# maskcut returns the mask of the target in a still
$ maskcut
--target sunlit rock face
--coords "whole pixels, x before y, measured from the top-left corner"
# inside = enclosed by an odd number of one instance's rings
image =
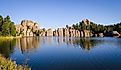
[[[90,21],[88,19],[85,19],[81,21],[86,25],[90,25]]]
[[[91,30],[86,29],[82,31],[81,32],[81,37],[91,37],[92,35],[93,34],[89,31]],[[83,21],[81,22],[87,26],[90,26],[90,23],[91,21],[87,19],[83,19],[85,20],[81,20]]]
[[[53,36],[58,36],[58,31],[56,30],[54,31],[53,32]]]
[[[75,33],[75,37],[80,37],[80,31],[76,30]]]
[[[66,37],[80,37],[80,31],[73,29],[75,28],[69,27],[71,28],[58,28],[57,30],[53,31],[53,36]]]
[[[91,36],[91,32],[88,30],[84,30],[83,33],[84,37],[90,37]]]
[[[57,32],[58,30],[58,36],[63,36],[63,28],[58,28]]]
[[[69,29],[68,28],[64,28],[63,33],[64,31],[63,35],[64,33],[64,37],[69,37]]]
[[[36,31],[39,30],[38,24],[37,23],[30,20],[22,20],[20,25],[16,25],[16,27],[17,35],[22,36],[36,36]]]
[[[50,29],[46,30],[45,28],[41,29],[39,29],[39,27],[37,23],[30,20],[22,20],[20,25],[16,25],[17,36],[25,36],[23,37],[28,36],[52,36],[67,37],[91,37],[91,33],[90,30],[84,29],[86,30],[81,31],[77,30],[72,27],[61,28],[57,28],[57,29],[53,31],[53,29]],[[82,19],[83,24],[87,25],[86,26],[90,25],[90,21],[88,19],[84,19],[83,21]]]
[[[45,36],[53,36],[53,32],[52,29],[48,29],[46,32]]]
[[[45,33],[44,31],[40,33],[39,36],[45,36],[46,35],[46,31]]]

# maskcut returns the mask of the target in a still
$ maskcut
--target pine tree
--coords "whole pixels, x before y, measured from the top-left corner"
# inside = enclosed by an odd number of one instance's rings
[[[10,17],[8,15],[5,19],[4,17],[2,28],[2,35],[5,36],[10,36],[10,31],[9,27],[11,22],[10,19]]]
[[[16,36],[16,29],[14,23],[15,22],[11,22],[9,27],[10,29],[10,35],[12,36]]]

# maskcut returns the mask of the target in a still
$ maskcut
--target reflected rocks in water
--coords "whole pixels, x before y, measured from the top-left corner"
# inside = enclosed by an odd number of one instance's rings
[[[89,50],[95,46],[96,44],[101,43],[101,40],[86,38],[82,38],[68,37],[25,37],[23,38],[17,39],[17,47],[19,47],[19,49],[23,52],[21,53],[26,52],[28,52],[33,49],[35,49],[43,44],[47,45],[45,46],[51,46],[49,45],[53,46],[51,45],[56,46],[58,47],[61,46],[65,43],[68,47],[72,47],[73,46],[77,48],[81,48],[85,50]]]
[[[68,45],[65,47],[72,47],[72,46],[76,48],[81,48],[85,50],[89,50],[88,51],[90,50],[98,44],[102,44],[103,43],[103,39],[102,41],[99,37],[99,39],[95,38],[94,39],[92,38],[83,38],[69,37],[41,37],[40,40],[41,38],[41,42],[49,46],[52,45],[59,47],[59,46],[63,46],[64,44]]]
[[[7,58],[9,57],[12,52],[13,54],[14,47],[16,44],[16,40],[14,39],[9,39],[5,40],[0,40],[0,54],[1,54]]]
[[[21,38],[16,40],[17,42],[16,41],[16,45],[21,51],[21,53],[27,52],[31,51],[31,50],[39,47],[39,41],[40,41],[39,37],[23,37],[25,38]]]
[[[88,51],[90,50],[98,44],[103,42],[104,41],[94,39],[86,38],[63,38],[63,41],[66,42],[67,45],[71,44],[72,45],[77,48],[81,48],[85,50],[89,50]]]

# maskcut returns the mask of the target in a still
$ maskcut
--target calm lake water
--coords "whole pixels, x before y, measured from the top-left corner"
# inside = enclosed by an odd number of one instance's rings
[[[99,38],[78,38],[52,37],[29,37],[27,38],[23,38],[11,40],[4,41],[0,41],[0,53],[7,57],[12,58],[10,59],[15,60],[17,64],[26,65],[32,68],[32,70],[121,70],[121,38],[113,38],[109,37]]]

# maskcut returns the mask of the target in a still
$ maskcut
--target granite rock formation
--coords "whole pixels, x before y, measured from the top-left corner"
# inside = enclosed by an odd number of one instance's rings
[[[57,30],[53,31],[53,36],[68,37],[80,37],[80,31],[73,29],[75,28],[69,27],[71,28],[58,28]]]
[[[28,20],[24,20],[20,22],[22,23],[20,25],[16,25],[17,36],[36,36],[37,35],[37,31],[39,31],[39,29],[38,24],[32,21]]]
[[[104,32],[100,31],[102,32],[94,32],[91,30],[90,29],[91,21],[87,20],[89,19],[86,19],[82,20],[82,25],[81,26],[83,27],[75,28],[71,26],[72,27],[68,26],[64,27],[66,28],[58,28],[53,31],[53,29],[50,29],[46,30],[45,28],[41,29],[39,27],[37,23],[30,20],[25,20],[21,21],[21,24],[20,25],[16,25],[16,28],[17,36],[23,36],[25,37],[28,36],[26,37],[31,36],[51,36],[66,37],[93,37],[91,36],[96,37],[112,36],[111,37],[115,36],[119,37],[120,36],[121,37],[119,33],[116,31],[107,31],[107,30]]]
[[[53,36],[53,32],[52,29],[48,29],[45,33],[45,36]]]
[[[84,19],[83,21],[82,19],[82,23],[84,23],[86,25],[90,25],[90,21],[88,19]]]
[[[80,33],[82,34],[81,37],[91,37],[91,32],[88,30],[84,30]]]
[[[105,31],[104,34],[105,36],[112,37],[119,37],[121,35],[116,31]]]
[[[68,28],[65,28],[63,29],[64,37],[69,37],[69,29]]]

